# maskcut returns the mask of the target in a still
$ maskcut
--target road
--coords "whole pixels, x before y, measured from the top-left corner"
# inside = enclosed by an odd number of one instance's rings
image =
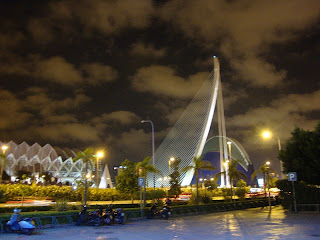
[[[55,239],[62,240],[72,239],[81,240],[156,240],[187,240],[224,239],[228,240],[239,239],[251,240],[270,239],[297,239],[310,240],[320,239],[320,212],[309,212],[289,213],[283,210],[281,206],[274,206],[270,212],[268,208],[258,208],[226,212],[213,213],[172,218],[166,221],[161,219],[145,220],[127,223],[123,225],[118,225],[95,227],[86,226],[82,227],[72,226],[67,226],[55,228],[36,230],[33,235],[27,236],[20,234],[0,234],[1,240],[22,240],[26,239],[31,240],[51,240]]]

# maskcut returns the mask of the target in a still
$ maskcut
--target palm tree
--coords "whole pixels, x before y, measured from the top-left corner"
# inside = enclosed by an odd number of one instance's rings
[[[277,172],[274,169],[270,168],[268,164],[266,163],[262,165],[261,165],[259,169],[254,172],[251,176],[252,179],[256,178],[256,177],[259,173],[263,175],[264,181],[265,184],[266,182],[266,177],[268,180],[268,184],[269,182],[270,177],[271,179],[271,174]],[[265,197],[267,197],[266,186],[265,187]]]
[[[137,163],[136,166],[136,170],[138,173],[140,177],[144,177],[146,179],[147,174],[150,172],[155,173],[159,173],[158,169],[149,162],[151,162],[151,158],[150,157],[146,157],[143,161]],[[144,207],[146,204],[146,180],[144,183]]]
[[[186,172],[191,170],[194,171],[194,174],[196,182],[196,203],[198,206],[198,199],[199,191],[198,187],[199,179],[199,170],[213,170],[215,169],[209,161],[203,160],[203,155],[199,156],[201,157],[195,157],[194,156],[193,161],[191,166],[187,166],[182,169],[181,172]]]
[[[85,167],[84,188],[85,186],[84,193],[84,204],[86,207],[87,201],[87,192],[88,184],[87,180],[88,168],[88,164],[90,164],[92,169],[94,161],[94,151],[92,148],[88,148],[83,151],[84,152],[80,151],[78,152],[75,158],[73,158],[73,161],[78,161],[76,160],[83,159],[81,160],[85,163]]]
[[[243,178],[246,182],[247,178],[247,176],[243,172],[238,170],[237,167],[237,166],[239,163],[239,161],[237,160],[233,160],[228,163],[228,172],[221,172],[216,174],[215,179],[218,179],[221,175],[225,175],[228,173],[230,185],[231,197],[231,202],[233,199],[233,189],[234,181],[237,181]]]

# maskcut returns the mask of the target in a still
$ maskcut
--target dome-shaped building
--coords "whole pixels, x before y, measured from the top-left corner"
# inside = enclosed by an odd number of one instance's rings
[[[6,163],[3,170],[10,176],[15,176],[19,170],[23,170],[29,172],[34,176],[41,176],[44,172],[48,172],[60,182],[64,183],[68,182],[71,183],[78,179],[82,178],[85,174],[85,165],[82,159],[76,161],[72,160],[76,157],[76,153],[81,150],[73,150],[66,148],[62,149],[58,147],[52,147],[49,143],[42,147],[39,143],[35,143],[31,146],[25,142],[18,144],[12,141],[8,143],[4,143],[0,141],[0,146],[4,145],[9,146],[5,153],[6,155]],[[107,165],[103,166],[100,166],[98,170],[101,177],[101,180],[99,186],[105,186],[107,182],[111,188],[113,186]],[[89,163],[89,172],[96,172],[95,165],[94,163],[92,169]]]

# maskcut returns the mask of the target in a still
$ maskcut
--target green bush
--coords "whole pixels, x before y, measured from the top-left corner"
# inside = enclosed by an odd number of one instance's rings
[[[242,200],[245,198],[245,194],[250,191],[250,188],[248,188],[246,182],[244,180],[240,179],[237,183],[237,186],[235,190],[235,194]]]
[[[199,195],[198,197],[199,203],[206,204],[211,203],[212,201],[212,197],[214,196],[214,192],[206,189],[199,189]],[[189,204],[193,205],[194,204],[196,203],[196,192],[193,192],[190,198]]]
[[[7,201],[7,196],[5,195],[5,191],[4,190],[0,190],[0,203],[3,203]]]
[[[298,181],[294,183],[296,196],[296,203],[299,204],[320,204],[320,188],[317,187],[313,185],[309,185],[303,182]],[[280,192],[281,204],[282,204],[284,208],[289,209],[290,206],[293,205],[293,196],[292,191],[293,193],[292,183],[287,180],[278,180],[276,183],[277,187],[281,190]]]
[[[231,199],[231,189],[229,188],[221,188],[220,191],[221,191],[221,195],[223,196],[225,201],[230,201]]]
[[[70,210],[70,208],[68,204],[68,201],[64,199],[58,199],[60,200],[56,200],[55,209],[55,210],[60,212],[62,211],[66,211]]]
[[[6,198],[1,201],[11,200],[15,200],[19,198],[26,197],[48,198],[56,201],[60,199],[67,199],[71,201],[83,201],[84,188],[80,187],[74,191],[71,186],[63,186],[61,187],[56,185],[46,186],[29,185],[19,184],[7,184],[5,185],[0,185],[0,193],[1,191]],[[130,200],[130,195],[122,193],[114,189],[104,189],[88,188],[88,201],[101,201],[124,200]]]

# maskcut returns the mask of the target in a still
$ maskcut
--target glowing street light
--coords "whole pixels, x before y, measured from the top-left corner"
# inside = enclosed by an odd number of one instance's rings
[[[8,146],[4,145],[2,147],[3,154],[5,154],[5,152],[8,148]]]
[[[270,138],[271,137],[271,133],[268,131],[264,131],[262,134],[263,137],[266,138]]]
[[[171,157],[168,162],[169,166],[169,176],[171,173],[171,165],[173,162],[174,160],[175,162],[175,158],[173,157]]]
[[[274,134],[271,132],[267,130],[262,132],[262,137],[266,139],[268,139],[272,138],[272,137]],[[280,179],[283,179],[283,164],[281,160],[280,161]],[[275,135],[277,137],[278,147],[279,151],[281,151],[281,144],[280,139],[278,135]]]
[[[5,157],[6,159],[5,154],[5,152],[8,148],[8,146],[4,145],[1,147],[3,156],[0,157],[2,158],[1,165],[1,170],[0,175],[1,173],[0,178],[0,184],[2,183],[3,171],[4,171]]]
[[[100,187],[99,186],[99,159],[103,157],[104,155],[105,154],[101,151],[100,151],[95,155],[93,155],[97,158],[96,167],[96,188]]]

